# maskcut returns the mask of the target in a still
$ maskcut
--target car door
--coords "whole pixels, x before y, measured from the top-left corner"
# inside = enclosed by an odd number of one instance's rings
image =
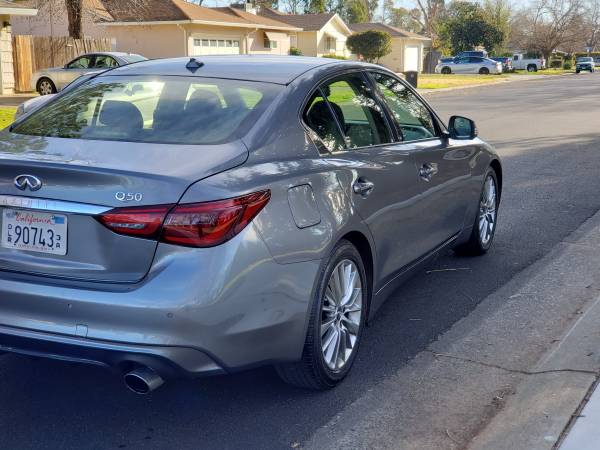
[[[469,57],[460,57],[456,59],[455,68],[453,68],[453,72],[458,73],[467,73],[469,70]]]
[[[414,239],[419,241],[418,246],[423,254],[435,249],[458,234],[463,227],[467,204],[470,174],[470,161],[475,151],[474,147],[469,145],[469,141],[452,141],[445,136],[439,123],[428,107],[407,85],[391,75],[380,72],[370,72],[374,83],[391,114],[401,134],[404,143],[402,147],[411,152],[417,167],[420,190],[418,205],[415,209],[418,218],[419,230]]]
[[[95,59],[95,55],[84,55],[68,63],[60,73],[58,81],[59,86],[56,87],[60,90],[60,89],[71,82],[75,79],[84,74],[94,70]]]
[[[353,208],[367,225],[373,237],[377,254],[375,271],[380,281],[390,276],[419,256],[420,250],[415,244],[415,237],[419,227],[416,201],[420,191],[415,161],[411,151],[398,143],[397,136],[384,110],[375,95],[369,81],[362,72],[352,72],[324,81],[312,96],[304,113],[304,121],[316,134],[320,142],[328,150],[323,159],[329,162]]]

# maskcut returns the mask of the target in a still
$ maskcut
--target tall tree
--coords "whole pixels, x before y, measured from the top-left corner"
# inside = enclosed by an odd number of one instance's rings
[[[343,13],[343,18],[349,23],[364,23],[369,21],[369,13],[368,6],[365,0],[349,0],[345,2]]]
[[[600,0],[588,0],[585,6],[586,10],[586,18],[587,40],[586,45],[590,50],[595,52],[600,43]]]
[[[476,47],[481,46],[485,47],[488,51],[493,51],[499,47],[503,40],[503,35],[500,29],[488,21],[483,10],[479,5],[462,1],[453,1],[448,8],[444,19],[440,26],[440,38],[448,44],[454,54],[462,51],[471,50]]]
[[[417,4],[421,12],[420,22],[426,35],[432,38],[432,43],[434,48],[438,48],[438,27],[439,21],[443,14],[445,9],[445,0],[417,0]]]
[[[503,50],[506,48],[511,31],[511,22],[513,15],[513,8],[509,0],[484,0],[482,7],[485,18],[489,23],[494,25],[502,34],[502,41],[498,46],[497,51]]]
[[[305,8],[306,4],[305,0],[281,0],[280,2],[283,6],[287,12],[294,14],[298,14],[302,12]]]
[[[528,51],[540,53],[548,60],[555,50],[571,51],[584,46],[585,37],[581,32],[584,26],[585,5],[583,0],[536,0],[531,7],[523,11],[516,17],[521,29],[515,36],[515,43]],[[513,30],[516,28],[513,23]]]
[[[66,12],[67,10],[69,36],[75,39],[79,39],[83,38],[82,11],[83,9],[82,0],[65,0]]]
[[[327,11],[327,1],[325,0],[310,0],[307,2],[306,11],[308,13],[323,13]]]

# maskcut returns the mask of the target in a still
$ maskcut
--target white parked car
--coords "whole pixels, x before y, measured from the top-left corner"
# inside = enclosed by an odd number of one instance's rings
[[[443,60],[436,66],[435,71],[436,73],[447,74],[479,74],[483,75],[492,74],[500,74],[503,72],[502,63],[487,58],[472,56],[465,56],[451,59],[452,60]]]
[[[51,68],[42,70],[37,72],[32,76],[31,83],[31,90],[36,91],[41,95],[54,94],[80,76],[88,73],[97,72],[141,61],[148,60],[141,55],[118,52],[100,52],[96,53],[85,54],[76,58],[62,67]]]
[[[514,54],[512,63],[515,70],[526,70],[529,72],[536,72],[546,68],[546,60],[543,58],[526,58],[524,54]]]

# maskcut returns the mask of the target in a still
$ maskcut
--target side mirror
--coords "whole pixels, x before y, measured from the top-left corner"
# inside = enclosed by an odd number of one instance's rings
[[[464,117],[458,116],[451,116],[449,124],[449,133],[451,138],[457,140],[470,140],[475,139],[478,135],[478,131],[474,121]]]

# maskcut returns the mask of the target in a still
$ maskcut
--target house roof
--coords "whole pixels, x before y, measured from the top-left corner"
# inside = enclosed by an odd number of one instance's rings
[[[296,31],[300,29],[283,22],[245,12],[232,7],[207,8],[181,0],[137,0],[134,5],[122,0],[101,0],[111,17],[112,21],[104,21],[105,24],[119,24],[174,22],[209,23],[215,23],[225,26],[256,27]]]
[[[28,4],[22,3],[16,3],[11,1],[5,0],[0,0],[0,14],[12,15],[31,16],[37,15],[37,9],[33,7]]]
[[[299,27],[306,31],[317,31],[324,27],[336,14],[332,13],[304,14],[288,14],[266,7],[262,7],[259,13],[262,17],[267,17]]]
[[[411,32],[400,29],[386,24],[380,23],[358,23],[349,25],[349,27],[353,32],[358,33],[373,30],[388,32],[392,37],[396,37],[429,41],[430,38]]]

